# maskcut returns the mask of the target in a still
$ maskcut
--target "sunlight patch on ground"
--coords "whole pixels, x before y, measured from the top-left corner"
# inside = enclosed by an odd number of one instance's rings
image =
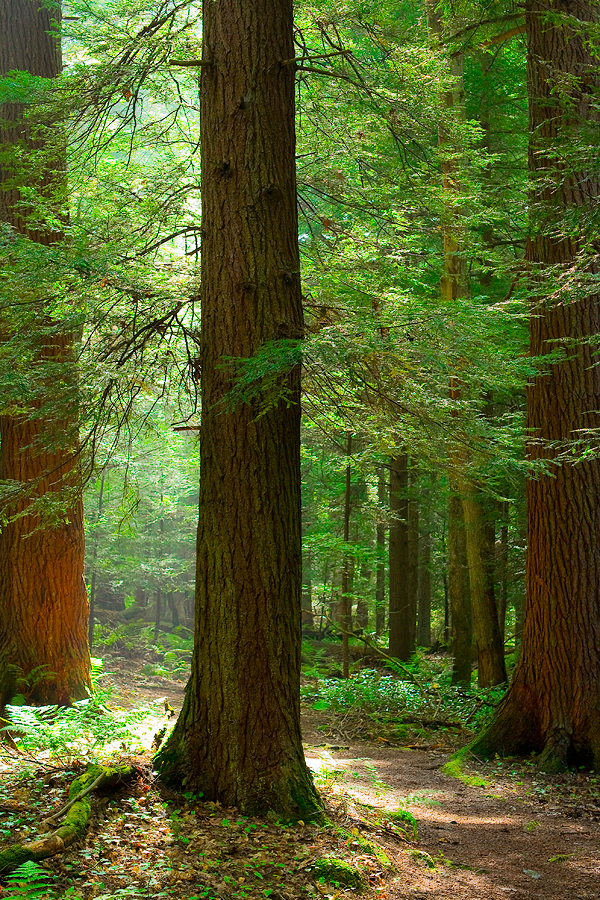
[[[433,796],[421,794],[404,795],[383,780],[376,762],[366,757],[334,759],[327,750],[306,757],[307,764],[317,779],[317,783],[327,782],[329,789],[336,795],[344,794],[358,803],[378,809],[394,811],[400,807],[419,806],[423,804],[438,804]]]

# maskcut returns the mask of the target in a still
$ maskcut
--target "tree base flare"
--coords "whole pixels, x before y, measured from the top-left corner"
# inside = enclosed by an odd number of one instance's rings
[[[214,773],[208,762],[206,755],[187,742],[185,729],[178,725],[167,742],[154,758],[154,764],[163,783],[176,790],[183,790],[197,794],[205,801],[218,802],[225,806],[234,806],[244,814],[257,816],[276,815],[278,820],[291,823],[301,821],[318,823],[324,820],[323,803],[315,787],[309,770],[303,758],[289,761],[276,772],[271,771],[268,778],[258,772],[238,771],[220,772],[220,779],[213,779]]]
[[[517,672],[512,685],[498,709],[490,725],[465,748],[479,758],[506,757],[516,756],[527,757],[537,755],[536,763],[540,770],[549,774],[561,772],[572,766],[600,768],[600,710],[592,709],[579,721],[574,717],[569,721],[556,725],[546,724],[543,720],[546,709],[532,691],[527,689]]]

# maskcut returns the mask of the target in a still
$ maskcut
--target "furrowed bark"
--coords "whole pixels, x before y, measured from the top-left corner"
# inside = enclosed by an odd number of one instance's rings
[[[528,481],[528,533],[525,622],[520,660],[510,689],[487,732],[474,745],[479,754],[541,752],[540,765],[549,772],[571,764],[600,766],[600,605],[600,461],[596,456],[577,460],[571,444],[600,426],[600,373],[597,363],[598,335],[600,331],[600,298],[591,283],[597,279],[597,263],[586,242],[586,218],[596,206],[600,192],[600,179],[595,168],[574,155],[600,123],[597,101],[599,84],[598,59],[586,32],[586,23],[598,25],[598,7],[578,0],[528,0],[526,11],[530,121],[531,234],[527,249],[533,293],[530,335],[530,351],[535,357],[562,347],[562,360],[552,363],[530,383],[527,399],[530,459],[547,461],[549,470]]]
[[[470,596],[462,504],[457,494],[451,494],[449,501],[448,532],[448,588],[452,630],[452,649],[453,659],[452,684],[470,687],[472,675],[472,643],[473,639]]]
[[[270,398],[261,392],[231,409],[226,398],[235,381],[231,360],[247,359],[269,342],[300,340],[303,334],[295,179],[294,66],[283,64],[294,57],[292,0],[207,0],[204,5],[201,81],[202,178],[202,401],[200,499],[197,564],[195,652],[184,705],[174,732],[156,760],[163,780],[254,815],[272,810],[289,819],[307,819],[322,808],[302,752],[299,701],[301,617],[300,406],[300,367],[296,364],[281,375]]]
[[[87,628],[88,606],[84,579],[84,544],[83,515],[77,458],[77,386],[73,366],[73,337],[47,316],[43,301],[39,301],[33,336],[35,343],[31,385],[15,401],[0,408],[0,481],[11,482],[18,490],[3,504],[0,534],[0,711],[15,693],[23,693],[29,703],[66,705],[87,695],[91,687]],[[7,0],[0,5],[0,74],[16,69],[47,78],[58,76],[62,67],[56,28],[61,8],[46,7],[29,0]],[[0,116],[7,123],[0,134],[3,157],[0,173],[0,220],[24,240],[50,246],[63,238],[53,229],[30,224],[30,210],[20,194],[24,177],[19,174],[18,155],[12,156],[17,145],[30,151],[44,149],[38,138],[35,143],[22,122],[24,106],[4,103]],[[56,158],[48,169],[25,182],[50,198],[63,186],[64,158]],[[31,504],[46,498],[63,507],[56,524],[46,524]],[[0,324],[0,342],[10,340],[11,322],[9,315]]]

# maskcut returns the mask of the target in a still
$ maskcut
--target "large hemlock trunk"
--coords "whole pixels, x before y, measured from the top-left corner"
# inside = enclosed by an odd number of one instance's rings
[[[305,818],[321,807],[302,750],[299,719],[301,592],[300,440],[300,374],[298,365],[280,378],[279,391],[266,406],[262,395],[229,408],[226,395],[232,386],[231,359],[250,357],[267,342],[300,339],[303,330],[298,251],[295,170],[293,27],[291,0],[210,0],[204,4],[201,105],[203,238],[202,243],[202,400],[200,498],[198,541],[195,651],[184,706],[175,729],[157,762],[164,780],[203,793],[204,797],[256,814],[271,809],[291,818]]]
[[[41,704],[66,704],[86,696],[90,687],[90,664],[87,636],[88,603],[84,579],[84,544],[83,513],[76,456],[77,432],[76,387],[72,364],[72,337],[46,314],[44,300],[38,300],[33,324],[34,358],[22,395],[5,399],[0,408],[0,480],[11,483],[15,498],[3,505],[0,518],[0,710],[16,692],[24,693],[29,702]],[[4,0],[0,5],[0,73],[19,70],[50,79],[61,72],[60,45],[54,28],[61,11],[31,0]],[[5,103],[0,112],[6,126],[0,131],[0,221],[24,239],[50,246],[62,237],[38,224],[30,230],[18,187],[19,173],[11,164],[11,150],[19,143],[26,148],[41,150],[39,137],[35,146],[20,121],[24,108]],[[31,503],[51,496],[64,501],[58,525],[44,525]],[[57,160],[51,171],[34,176],[34,187],[49,196],[63,176],[64,160]],[[11,318],[0,320],[0,339],[7,342],[11,335]],[[21,306],[32,302],[30,296],[19,297]],[[21,407],[16,415],[12,404]]]
[[[596,265],[585,259],[585,223],[600,194],[600,177],[596,159],[574,160],[574,155],[598,125],[599,116],[591,101],[599,92],[598,58],[591,53],[584,23],[597,22],[597,8],[580,1],[528,2],[527,17],[531,139],[529,161],[532,184],[532,232],[527,253],[536,292],[531,321],[531,353],[536,356],[559,348],[565,357],[534,379],[528,390],[528,422],[531,436],[530,457],[551,460],[563,450],[562,464],[528,483],[528,539],[526,616],[521,659],[509,691],[492,724],[477,744],[479,753],[543,751],[541,763],[547,770],[560,768],[569,761],[600,766],[600,460],[592,458],[569,462],[569,445],[600,425],[600,376],[595,335],[600,332],[600,298],[588,284],[596,275]]]

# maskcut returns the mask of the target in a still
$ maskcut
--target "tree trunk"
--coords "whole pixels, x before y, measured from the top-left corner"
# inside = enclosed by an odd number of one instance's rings
[[[495,610],[499,625],[500,627],[500,617],[496,600],[496,536],[495,521],[493,518],[490,520],[491,513],[490,508],[492,503],[483,504],[483,511],[485,519],[483,527],[482,544],[482,551],[485,579],[485,584],[486,604]],[[501,638],[503,638],[503,633],[501,629]]]
[[[465,493],[462,498],[471,603],[472,624],[477,646],[478,658],[478,683],[480,687],[489,687],[506,683],[506,674],[503,645],[494,598],[487,588],[485,562],[485,524],[481,498],[472,494],[465,494],[468,488],[464,486]]]
[[[498,598],[497,607],[499,624],[502,637],[506,645],[506,620],[508,601],[508,544],[509,506],[508,501],[502,501],[499,505],[501,523],[499,549],[497,562],[498,584]]]
[[[488,687],[506,681],[503,650],[499,635],[496,609],[491,607],[485,588],[483,529],[481,502],[467,474],[470,460],[461,438],[450,453],[449,464],[452,487],[458,489],[462,497],[470,588],[472,621],[478,647],[478,678],[480,686]],[[464,242],[464,211],[457,156],[462,150],[458,139],[453,139],[446,123],[453,119],[464,121],[463,56],[457,53],[448,60],[449,72],[455,80],[454,86],[444,93],[443,102],[447,114],[439,131],[439,145],[442,152],[442,170],[444,193],[442,228],[444,240],[444,257],[441,281],[441,298],[446,303],[456,302],[466,295],[467,281],[464,258],[461,252]],[[428,0],[428,25],[436,46],[441,50],[443,38],[440,11],[434,0]],[[450,378],[450,398],[457,401],[461,399],[462,386],[458,375]],[[460,412],[453,413],[459,425]]]
[[[90,688],[90,662],[87,634],[88,604],[84,576],[84,545],[83,512],[76,453],[77,447],[76,386],[73,374],[72,335],[62,333],[40,305],[31,383],[28,393],[13,402],[28,412],[16,415],[5,412],[0,418],[0,480],[15,483],[19,494],[3,506],[0,539],[0,711],[18,689],[30,703],[66,705],[87,695]],[[0,6],[0,74],[17,69],[50,79],[58,75],[62,69],[60,47],[56,37],[56,23],[61,11],[26,0],[5,0]],[[38,150],[20,121],[24,108],[4,103],[0,116],[10,123],[0,134],[1,148],[5,154],[0,175],[0,219],[25,238],[47,246],[61,239],[60,233],[30,227],[19,190],[10,184],[10,179],[18,179],[18,162],[13,169],[10,159],[11,148],[19,142]],[[40,175],[34,187],[49,194],[61,183],[64,160],[57,160],[52,174]],[[35,501],[54,501],[57,514],[52,526],[41,518]],[[0,323],[0,332],[5,338],[11,329],[10,316]],[[56,397],[57,384],[62,395]]]
[[[277,393],[261,394],[231,408],[225,399],[233,384],[228,360],[249,358],[268,342],[298,341],[303,331],[299,265],[295,170],[293,18],[291,0],[207,0],[204,5],[201,81],[202,195],[202,418],[195,647],[185,701],[175,730],[157,759],[163,780],[203,794],[204,798],[256,815],[271,810],[291,819],[307,819],[322,807],[303,756],[300,728],[301,544],[300,463],[300,365],[283,363]]]
[[[408,513],[408,584],[409,606],[409,638],[412,649],[411,653],[415,651],[417,642],[417,623],[419,576],[419,502],[416,495],[418,484],[415,468],[411,467],[409,480],[410,484],[410,495]]]
[[[376,617],[376,635],[379,636],[385,631],[385,579],[386,575],[385,564],[385,534],[386,528],[383,522],[378,522],[376,532],[377,554],[375,609]],[[386,502],[387,486],[386,472],[385,469],[381,467],[378,474],[378,502],[382,508]]]
[[[349,633],[352,628],[350,586],[350,574],[351,562],[349,550],[349,540],[351,505],[351,476],[350,457],[352,449],[352,435],[349,431],[347,438],[347,444],[346,453],[348,460],[346,467],[345,482],[343,529],[343,538],[345,547],[342,572],[341,595],[342,654],[343,678],[349,678]]]
[[[472,646],[473,636],[472,631],[471,608],[463,511],[460,497],[454,493],[450,495],[448,523],[448,586],[449,604],[451,613],[453,665],[452,684],[470,687],[472,674]]]
[[[312,602],[312,556],[310,552],[304,552],[302,560],[302,625],[307,626],[312,629],[314,626],[314,618]]]
[[[94,535],[94,541],[91,565],[91,576],[89,598],[88,641],[90,652],[93,646],[94,624],[96,585],[97,576],[96,569],[99,539],[97,530],[103,511],[103,502],[106,472],[103,471],[101,477],[97,512]]]
[[[414,651],[414,613],[409,592],[408,495],[408,459],[405,454],[390,459],[390,510],[393,518],[389,530],[389,649],[390,655],[403,661],[408,661]]]
[[[524,753],[543,750],[540,763],[549,772],[572,763],[600,767],[600,558],[597,546],[600,529],[600,460],[595,456],[573,463],[569,462],[569,445],[600,425],[600,375],[594,342],[600,330],[600,299],[590,286],[590,276],[596,277],[595,262],[587,266],[578,257],[586,253],[584,221],[596,209],[600,186],[597,169],[585,160],[573,161],[573,153],[586,143],[600,120],[595,104],[600,83],[595,45],[584,32],[585,22],[598,22],[597,7],[578,1],[529,0],[526,10],[530,112],[531,235],[527,250],[534,295],[530,332],[530,352],[536,357],[558,347],[564,348],[563,360],[551,365],[530,383],[527,400],[530,458],[547,460],[551,469],[527,485],[528,515],[527,588],[526,613],[521,656],[512,684],[488,731],[478,740],[476,753]],[[564,455],[559,466],[552,463],[562,451]]]
[[[167,604],[169,609],[171,613],[171,617],[172,627],[175,628],[179,627],[180,623],[179,614],[177,607],[177,593],[172,591],[167,594]]]
[[[419,536],[419,561],[418,584],[418,621],[417,642],[420,647],[431,647],[431,542],[430,519],[428,515],[424,523],[424,529]]]
[[[161,622],[162,595],[162,591],[159,586],[156,591],[155,617],[154,622],[154,626],[153,639],[156,644],[159,634]]]
[[[356,608],[356,624],[358,628],[364,631],[368,630],[369,620],[368,603],[362,598],[357,601]]]
[[[526,591],[525,576],[527,574],[523,571],[518,573],[524,577],[517,579],[514,601],[515,611],[515,621],[514,636],[515,648],[521,647],[525,620],[525,595]],[[524,567],[526,565],[527,529],[527,523],[525,520],[519,529],[519,546],[524,549],[524,558],[523,556]]]

